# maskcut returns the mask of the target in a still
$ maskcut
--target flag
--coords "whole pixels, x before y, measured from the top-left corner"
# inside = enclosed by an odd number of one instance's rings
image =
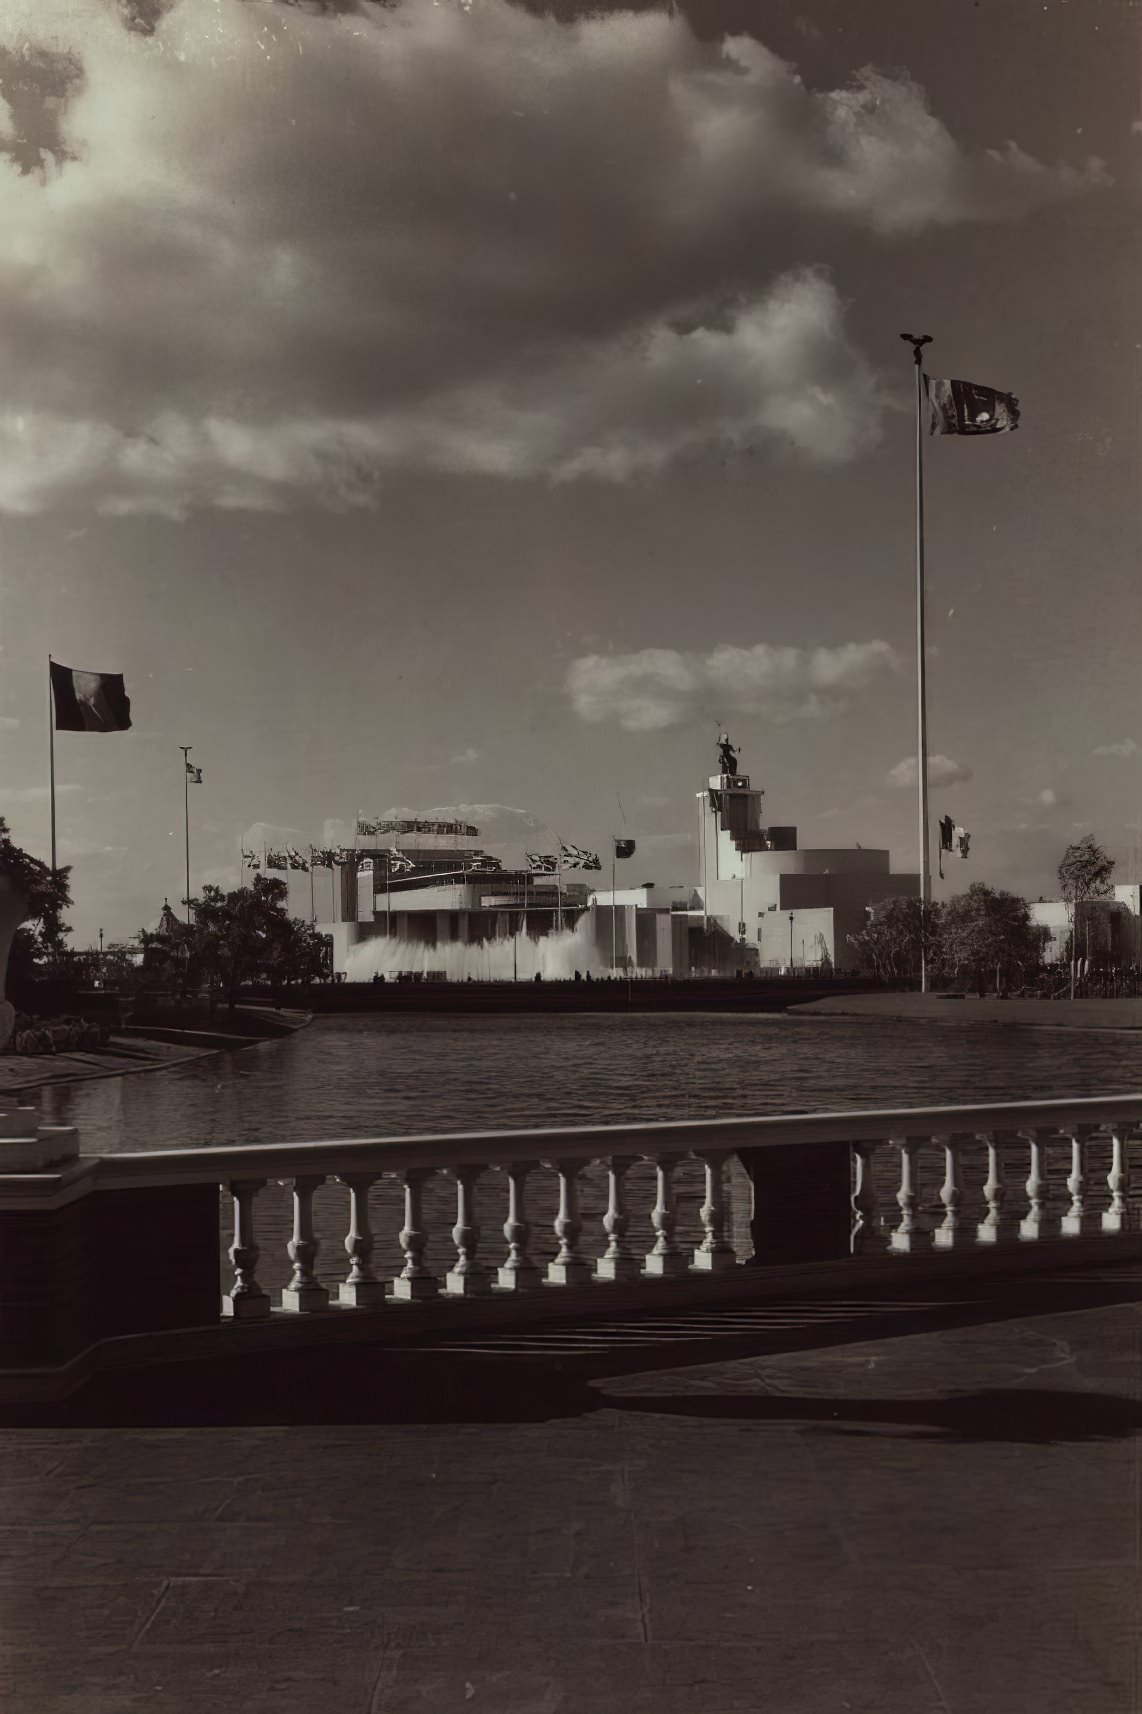
[[[616,838],[614,842],[614,857],[620,860],[628,858],[634,854],[636,847],[636,842],[632,839],[620,839]]]
[[[358,863],[357,868],[357,875],[372,874],[374,867],[372,858],[365,858]]]
[[[954,835],[960,857],[966,859],[969,855],[970,834],[961,826],[955,826]]]
[[[369,820],[364,818],[358,817],[356,827],[358,837],[366,837],[375,835],[379,829],[379,824],[375,821]]]
[[[203,776],[202,767],[191,764],[186,759],[185,766],[186,774],[191,782],[196,783],[203,783]]]
[[[940,848],[941,852],[952,852],[954,848],[954,830],[953,819],[949,816],[941,817],[939,822]]]
[[[287,848],[286,855],[290,870],[309,872],[309,863],[296,848]]]
[[[560,841],[560,854],[565,866],[571,868],[580,868],[588,870],[601,870],[601,862],[597,855],[573,845],[567,845]]]
[[[123,675],[91,672],[66,667],[55,661],[49,661],[55,730],[107,732],[131,729],[130,701],[126,693]]]
[[[556,856],[529,852],[525,854],[529,871],[538,874],[556,874],[558,869],[558,860]]]
[[[924,384],[929,434],[952,434],[971,435],[1013,431],[1019,427],[1020,413],[1017,397],[985,386],[956,379],[934,379],[924,375]]]
[[[310,860],[312,868],[320,867],[332,869],[337,860],[337,852],[330,848],[315,848],[310,846]]]
[[[242,848],[241,856],[243,865],[255,869],[259,869],[261,865],[260,860],[255,852]]]
[[[412,872],[417,867],[411,859],[403,855],[395,848],[388,848],[386,854],[390,873],[396,874]]]
[[[284,852],[272,851],[266,851],[265,863],[266,869],[287,870],[289,866],[287,857]]]
[[[469,873],[488,873],[501,871],[503,866],[501,860],[489,855],[481,855],[471,860],[468,866]]]

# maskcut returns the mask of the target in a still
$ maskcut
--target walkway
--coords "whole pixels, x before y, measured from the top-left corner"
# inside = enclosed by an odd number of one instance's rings
[[[335,1369],[305,1391],[245,1368],[245,1415],[277,1426],[189,1427],[206,1395],[158,1374],[119,1414],[139,1427],[90,1427],[109,1403],[92,1398],[69,1427],[0,1430],[0,1702],[9,1714],[218,1714],[312,1707],[338,1714],[759,1714],[1138,1714],[1142,1595],[1138,1445],[1142,1419],[1142,1280],[1136,1267],[1078,1284],[1041,1281],[1037,1314],[988,1321],[979,1302],[952,1328],[953,1305],[886,1314],[874,1339],[859,1320],[845,1332],[820,1304],[799,1306],[800,1325],[737,1330],[731,1359],[680,1369],[665,1340],[597,1351],[354,1353],[371,1382],[367,1411]]]

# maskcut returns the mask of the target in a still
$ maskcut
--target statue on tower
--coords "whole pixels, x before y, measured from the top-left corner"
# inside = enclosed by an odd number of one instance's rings
[[[725,775],[736,776],[738,769],[737,755],[727,732],[720,733],[718,744],[721,773]]]

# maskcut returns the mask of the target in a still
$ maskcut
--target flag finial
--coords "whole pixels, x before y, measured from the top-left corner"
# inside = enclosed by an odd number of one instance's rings
[[[933,342],[932,337],[926,334],[917,336],[903,332],[900,336],[903,340],[913,345],[915,365],[920,366],[922,359],[921,353],[924,345]]]

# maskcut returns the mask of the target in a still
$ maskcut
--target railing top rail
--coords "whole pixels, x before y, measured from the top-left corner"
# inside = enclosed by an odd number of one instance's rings
[[[1075,1124],[1142,1123],[1142,1094],[1127,1094],[1047,1100],[641,1122],[615,1125],[510,1129],[282,1143],[249,1144],[127,1152],[82,1158],[97,1164],[99,1179],[120,1184],[152,1181],[203,1182],[241,1177],[283,1177],[304,1169],[333,1175],[346,1170],[395,1171],[407,1166],[443,1166],[459,1162],[503,1163],[529,1159],[593,1159],[613,1155],[646,1155],[849,1142],[876,1141]]]

